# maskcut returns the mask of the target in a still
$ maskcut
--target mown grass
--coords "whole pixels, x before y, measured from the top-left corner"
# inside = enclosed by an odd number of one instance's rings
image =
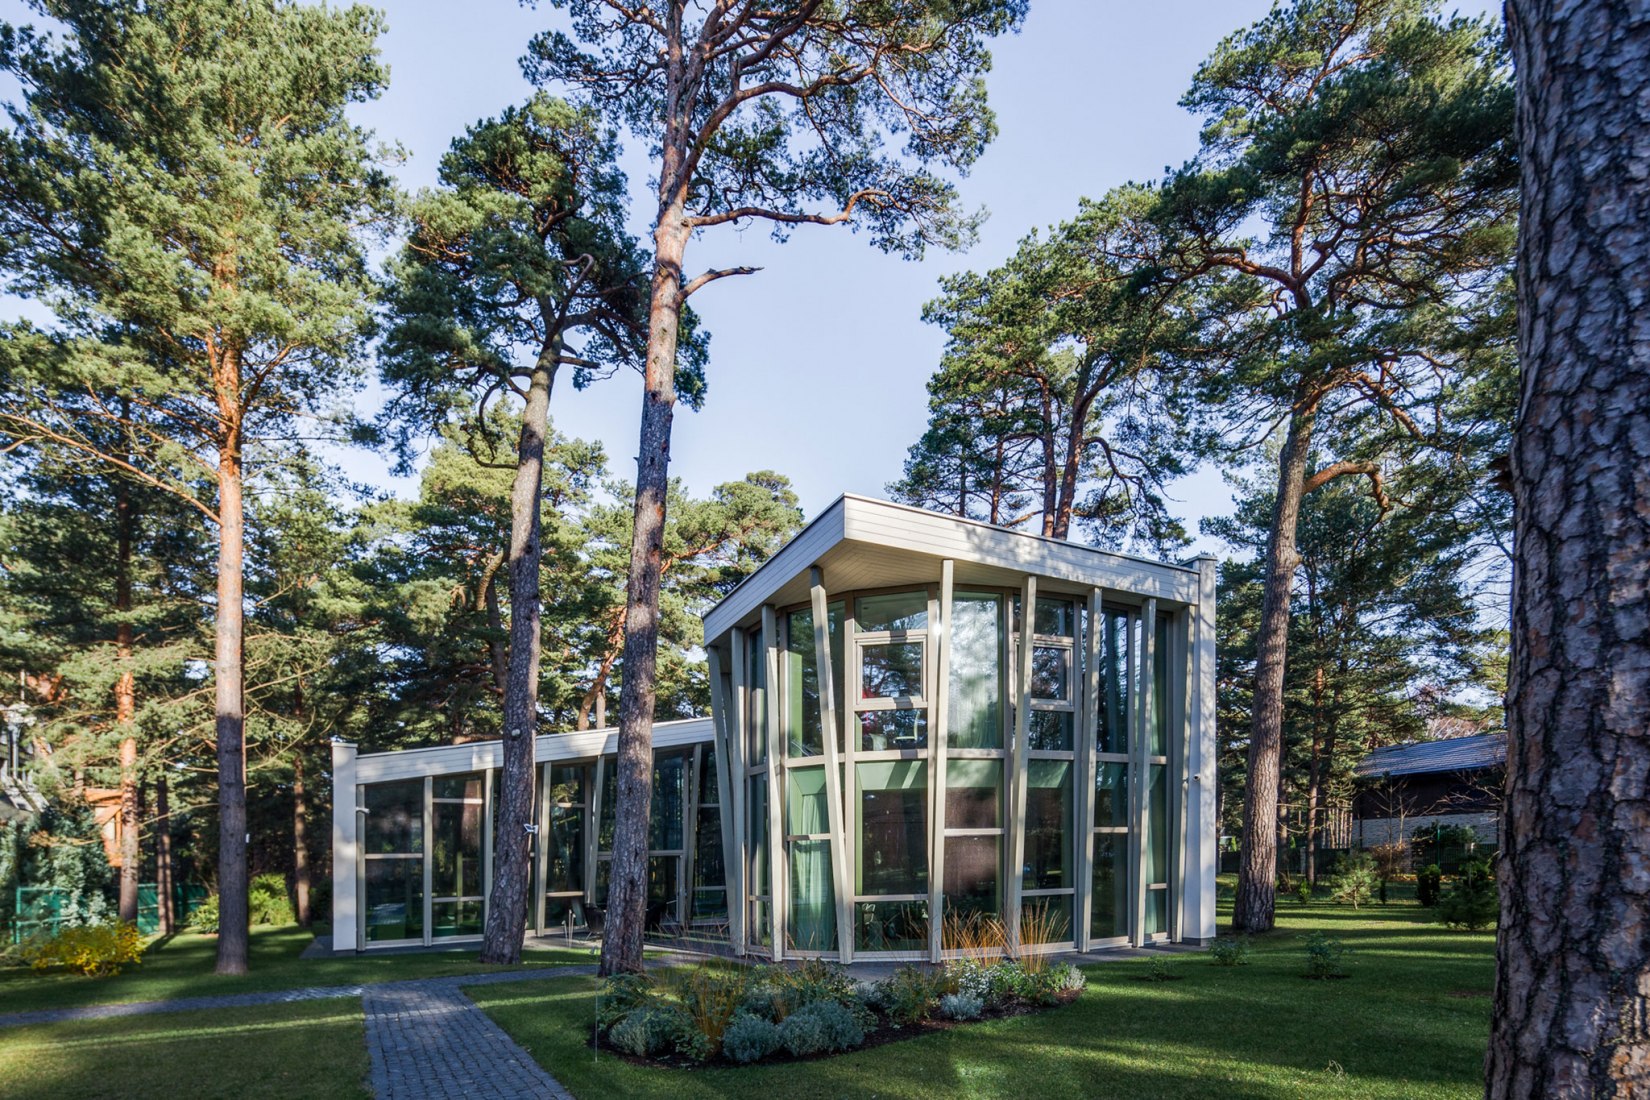
[[[362,1010],[359,999],[332,999],[291,1004],[19,1027],[0,1030],[0,1100],[120,1098],[124,1100],[177,1100],[182,1097],[233,1100],[359,1100],[369,1095],[365,1081],[368,1071]]]
[[[1225,969],[1202,955],[1179,956],[1170,964],[1177,981],[1146,982],[1146,960],[1086,966],[1089,984],[1076,1004],[1036,1015],[987,1022],[808,1064],[678,1071],[640,1066],[588,1049],[595,983],[586,977],[471,989],[469,995],[578,1097],[690,1098],[783,1096],[787,1100],[847,1096],[918,1098],[1061,1096],[1220,1097],[1230,1100],[1467,1098],[1481,1095],[1481,1063],[1488,1030],[1494,935],[1452,933],[1430,923],[1430,914],[1408,903],[1352,909],[1319,902],[1305,907],[1281,901],[1279,931],[1255,939],[1250,965]],[[1304,979],[1303,937],[1317,929],[1352,946],[1348,980],[1322,982]]]
[[[25,967],[0,968],[0,1014],[38,1009],[253,992],[489,972],[503,968],[477,963],[475,945],[443,952],[299,959],[299,955],[313,940],[310,931],[294,926],[253,929],[248,975],[222,978],[214,973],[217,938],[186,933],[153,942],[144,954],[143,961],[110,978],[94,979],[58,972],[37,974]],[[523,966],[555,966],[593,962],[588,951],[554,949],[523,952]]]

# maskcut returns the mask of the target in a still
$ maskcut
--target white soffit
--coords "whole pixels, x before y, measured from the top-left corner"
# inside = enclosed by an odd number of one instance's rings
[[[911,583],[926,577],[938,581],[941,561],[954,560],[956,586],[1018,587],[1025,573],[1037,575],[1043,591],[1085,594],[1090,588],[1189,605],[1197,601],[1198,575],[1194,568],[1112,552],[880,500],[844,494],[756,572],[739,585],[704,617],[706,640],[713,642],[757,612],[764,603],[783,606],[807,600],[810,566],[820,565],[828,593]]]

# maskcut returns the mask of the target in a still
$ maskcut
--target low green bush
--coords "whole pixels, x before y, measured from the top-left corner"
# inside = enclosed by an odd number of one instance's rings
[[[779,1048],[781,1043],[779,1027],[768,1019],[747,1013],[740,1013],[735,1016],[724,1031],[722,1049],[726,1057],[737,1064],[749,1064],[767,1057]]]
[[[1438,904],[1441,892],[1442,872],[1439,866],[1435,863],[1421,868],[1416,874],[1416,890],[1418,902],[1423,906],[1432,907]]]
[[[1452,929],[1478,931],[1491,927],[1496,923],[1499,904],[1493,870],[1487,862],[1476,860],[1463,864],[1462,871],[1437,903],[1438,919]]]
[[[251,925],[287,925],[295,923],[296,919],[292,907],[284,875],[277,873],[266,873],[253,877],[249,889],[249,916]]]
[[[1307,962],[1307,977],[1318,979],[1345,977],[1344,960],[1351,950],[1342,941],[1328,937],[1322,931],[1314,931],[1307,936],[1305,950]]]
[[[676,1034],[675,1021],[671,1012],[662,1006],[648,1005],[634,1009],[615,1025],[609,1034],[609,1043],[617,1049],[638,1057],[645,1057],[663,1053],[673,1047]]]
[[[961,1021],[977,1019],[983,1014],[984,1002],[980,997],[969,993],[958,992],[947,994],[940,999],[938,1011],[942,1018]]]
[[[873,986],[872,1002],[895,1027],[916,1023],[929,1017],[938,999],[945,991],[946,979],[943,971],[931,971],[912,965],[900,966],[892,975]]]
[[[1356,909],[1369,902],[1381,886],[1379,871],[1374,858],[1365,852],[1352,852],[1340,857],[1330,882],[1331,896],[1335,902],[1349,904]]]
[[[1208,953],[1212,961],[1217,965],[1231,967],[1247,965],[1252,950],[1247,939],[1234,936],[1217,937],[1209,946]]]
[[[1172,957],[1167,955],[1158,955],[1150,959],[1145,976],[1147,980],[1155,982],[1164,982],[1174,980],[1178,978]]]
[[[597,1023],[603,1031],[614,1028],[639,1008],[656,1004],[660,1001],[661,995],[656,983],[644,973],[619,973],[604,978],[598,992]]]
[[[125,964],[141,962],[144,945],[135,924],[128,922],[112,922],[100,924],[65,927],[53,934],[33,937],[21,946],[17,954],[37,972],[60,968],[89,977],[105,977],[118,974]]]
[[[217,935],[219,925],[219,897],[215,894],[204,899],[190,912],[186,926],[189,931],[199,934]]]
[[[1313,900],[1313,887],[1309,880],[1303,877],[1296,882],[1294,892],[1297,902],[1303,906],[1310,904]]]

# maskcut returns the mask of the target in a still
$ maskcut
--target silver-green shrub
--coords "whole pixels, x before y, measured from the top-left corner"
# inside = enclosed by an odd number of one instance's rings
[[[954,1020],[972,1020],[980,1017],[984,1009],[983,999],[970,993],[958,992],[942,996],[939,1005],[939,1013],[942,1018]]]
[[[763,1017],[746,1013],[735,1016],[723,1035],[723,1052],[732,1061],[739,1064],[749,1064],[763,1059],[779,1048],[781,1041],[779,1027]]]

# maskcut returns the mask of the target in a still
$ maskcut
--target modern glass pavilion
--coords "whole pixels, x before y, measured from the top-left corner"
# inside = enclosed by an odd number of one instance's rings
[[[1000,915],[1010,931],[1036,919],[1051,950],[1086,950],[1164,940],[1201,942],[1214,936],[1214,559],[1181,566],[1124,556],[860,497],[843,496],[704,618],[714,716],[656,726],[649,926],[675,934],[710,933],[739,953],[773,957],[941,959],[947,922],[979,911]],[[334,948],[339,950],[480,934],[495,827],[492,791],[499,745],[484,743],[357,757],[350,745],[335,746]],[[614,731],[538,737],[541,775],[530,924],[544,932],[599,921],[612,823]]]

